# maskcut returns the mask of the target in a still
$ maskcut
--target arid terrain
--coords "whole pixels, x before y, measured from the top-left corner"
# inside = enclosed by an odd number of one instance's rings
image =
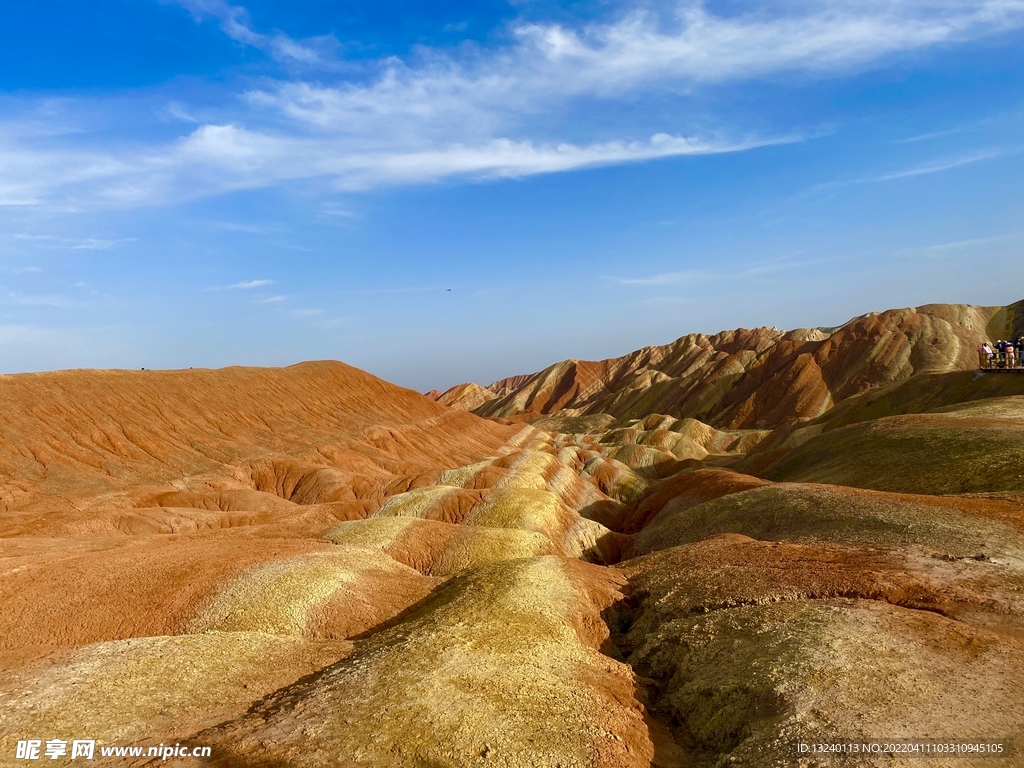
[[[0,765],[34,765],[15,758],[18,741],[91,739],[99,745],[207,744],[210,758],[95,757],[95,765],[331,766],[376,768],[919,765],[908,757],[798,758],[793,743],[869,739],[1017,739],[1012,758],[928,759],[926,766],[1024,766],[1024,374],[977,371],[981,341],[1024,335],[1024,301],[1008,307],[937,305],[868,314],[835,329],[753,329],[692,336],[602,362],[566,361],[534,374],[421,395],[337,362],[313,362],[280,369],[74,371],[0,376]],[[48,766],[86,762],[42,757]]]

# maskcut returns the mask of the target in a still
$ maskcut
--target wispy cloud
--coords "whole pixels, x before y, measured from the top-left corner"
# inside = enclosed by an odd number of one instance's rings
[[[59,249],[82,250],[106,250],[125,243],[134,242],[137,238],[128,238],[108,239],[89,237],[91,238],[71,238],[52,235],[37,235],[25,233],[16,233],[12,237],[17,240],[39,243],[42,247]]]
[[[159,110],[158,114],[163,117],[170,119],[188,123],[198,123],[201,121],[191,113],[186,106],[176,101],[172,101]]]
[[[335,190],[363,190],[384,185],[432,182],[453,176],[479,179],[510,178],[676,156],[734,152],[792,141],[794,137],[723,139],[701,139],[658,133],[643,141],[616,141],[579,145],[568,143],[551,144],[497,138],[482,144],[455,143],[437,147],[393,146],[381,149],[355,145],[343,138],[317,138],[286,136],[248,129],[235,125],[205,125],[161,153],[117,164],[109,163],[110,173],[83,180],[58,173],[51,177],[25,174],[21,186],[32,187],[36,199],[63,198],[66,207],[150,204],[268,186],[299,179],[329,178]]]
[[[328,60],[330,53],[338,46],[337,39],[329,35],[298,41],[282,33],[266,34],[255,31],[248,12],[244,7],[229,4],[223,0],[175,0],[178,4],[190,11],[198,22],[211,17],[219,22],[221,30],[229,37],[237,42],[263,50],[279,61],[301,63],[307,65],[324,65]]]
[[[684,285],[706,280],[713,277],[712,273],[706,271],[690,270],[655,274],[650,276],[634,278],[611,278],[620,284],[625,285],[654,286]]]
[[[932,131],[901,139],[897,139],[892,143],[901,144],[916,143],[955,134],[961,132],[963,128],[955,128],[951,129]]]
[[[975,252],[1008,246],[1019,249],[1024,239],[1024,232],[1012,232],[992,237],[968,239],[904,249],[894,252],[898,256],[920,256],[937,259],[954,257],[961,258],[970,252]]]
[[[229,231],[263,235],[281,232],[281,227],[224,221],[217,221],[215,222],[209,222],[209,226],[216,229]]]
[[[998,149],[985,149],[954,157],[948,157],[896,170],[851,178],[828,181],[816,184],[804,191],[790,197],[790,200],[805,198],[830,190],[854,185],[880,183],[942,172],[986,160],[997,158],[1010,152]]]
[[[825,258],[820,258],[797,260],[793,257],[801,255],[798,253],[787,256],[755,263],[741,269],[735,273],[735,277],[753,277],[779,273],[811,266],[817,266],[830,260]]]
[[[73,250],[105,250],[113,247],[121,243],[130,242],[134,241],[134,238],[130,238],[118,240],[111,240],[92,238],[87,239],[74,244],[65,246]]]
[[[881,182],[935,173],[998,157],[1003,153],[997,150],[986,150],[959,157],[916,166],[893,172],[865,178],[863,181],[870,182]]]
[[[793,12],[773,15],[763,12],[727,16],[711,14],[702,3],[680,2],[668,25],[646,10],[635,11],[612,23],[590,24],[575,29],[559,24],[515,24],[510,31],[516,43],[505,49],[460,60],[435,50],[414,65],[394,59],[382,60],[380,77],[369,85],[329,87],[300,82],[251,93],[252,101],[278,107],[282,113],[312,125],[348,131],[403,131],[411,119],[446,129],[472,115],[476,125],[493,125],[509,113],[541,108],[575,96],[616,97],[643,89],[678,89],[690,84],[745,80],[798,71],[826,76],[870,65],[892,55],[942,43],[957,42],[1024,25],[1023,0],[985,0],[894,3],[868,0],[861,2],[834,1],[816,7],[796,3]],[[373,117],[387,117],[388,123],[378,123]]]
[[[248,290],[271,285],[276,281],[268,279],[254,279],[233,284],[225,287],[228,289]]]
[[[233,290],[247,291],[272,285],[276,282],[271,279],[254,279],[237,282],[233,284],[207,287],[206,291],[235,291]]]
[[[273,295],[271,296],[262,297],[251,300],[253,304],[268,304],[279,303],[287,300],[287,295]]]
[[[661,273],[643,277],[621,278],[608,278],[622,285],[666,287],[675,286],[684,286],[722,280],[731,280],[768,275],[823,263],[824,259],[794,260],[800,253],[751,263],[728,270],[689,270]]]
[[[597,109],[618,110],[646,94],[683,94],[696,86],[783,76],[791,72],[823,78],[881,64],[902,53],[957,43],[1024,26],[1024,0],[908,0],[901,2],[834,0],[824,4],[797,4],[755,12],[716,14],[699,2],[682,2],[666,15],[636,10],[609,22],[578,25],[516,22],[507,29],[509,44],[492,50],[468,45],[450,49],[419,49],[405,59],[390,57],[368,63],[358,78],[342,81],[324,74],[332,65],[330,36],[297,41],[284,34],[259,32],[244,7],[219,0],[176,0],[198,19],[215,19],[228,36],[283,61],[317,67],[317,78],[267,81],[174,140],[162,143],[108,143],[87,139],[43,139],[0,122],[0,205],[49,205],[68,209],[156,204],[313,179],[323,190],[359,190],[388,185],[428,183],[454,177],[473,179],[511,178],[668,157],[740,151],[801,138],[793,135],[753,135],[742,130],[682,131],[651,117],[646,131],[640,118],[625,136],[586,134],[564,117],[581,98]],[[187,105],[177,105],[182,121],[193,116]],[[934,172],[922,166],[903,175]]]
[[[318,210],[320,214],[329,217],[348,219],[357,219],[361,217],[358,214],[346,207],[341,206],[335,203],[325,202],[319,206]]]

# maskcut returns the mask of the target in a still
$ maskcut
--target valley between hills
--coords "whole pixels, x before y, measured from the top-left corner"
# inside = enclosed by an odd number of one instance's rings
[[[919,764],[905,757],[800,758],[793,743],[872,739],[1016,739],[1017,752],[1008,758],[931,758],[929,766],[1024,766],[1024,374],[978,371],[978,347],[983,341],[1024,336],[1024,301],[1007,307],[936,305],[867,314],[836,328],[739,330],[699,335],[601,362],[565,361],[537,373],[421,395],[336,361],[282,367],[156,371],[82,370],[0,376],[0,765],[32,765],[15,757],[18,741],[92,739],[99,745],[208,744],[210,758],[101,757],[95,765],[393,768],[600,768]]]

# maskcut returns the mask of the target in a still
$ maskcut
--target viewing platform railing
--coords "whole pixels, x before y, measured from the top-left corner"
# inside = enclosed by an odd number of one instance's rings
[[[980,370],[993,372],[1024,373],[1024,366],[1020,355],[1013,353],[1002,354],[998,352],[991,355],[979,350],[979,366]]]

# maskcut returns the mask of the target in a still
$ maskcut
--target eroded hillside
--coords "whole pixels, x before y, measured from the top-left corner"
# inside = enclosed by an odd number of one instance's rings
[[[567,767],[832,765],[798,758],[792,741],[880,738],[1014,738],[1024,746],[1024,375],[963,373],[976,359],[972,344],[996,324],[1013,324],[1016,310],[930,307],[863,317],[833,332],[736,332],[643,351],[645,365],[611,361],[564,376],[520,377],[482,407],[515,402],[517,423],[488,420],[331,362],[273,370],[74,372],[0,377],[0,594],[0,764],[14,764],[19,740],[96,739],[96,765]],[[102,757],[99,746],[208,745],[210,758]],[[1021,755],[1002,759],[932,759],[929,766],[1020,766]],[[915,765],[910,760],[878,756],[846,764]]]
[[[819,417],[837,403],[876,386],[901,381],[918,374],[971,370],[977,366],[977,348],[985,339],[1014,338],[1024,333],[1024,301],[1007,307],[980,307],[964,305],[934,305],[867,314],[834,329],[800,329],[784,332],[774,328],[740,329],[709,336],[693,333],[665,346],[646,347],[624,356],[597,362],[566,360],[540,372],[497,381],[486,388],[464,383],[442,393],[429,393],[440,402],[487,416],[523,421],[554,414],[578,416],[605,414],[618,418],[639,418],[655,413],[700,419],[715,426],[734,428],[774,427],[789,421]]]

